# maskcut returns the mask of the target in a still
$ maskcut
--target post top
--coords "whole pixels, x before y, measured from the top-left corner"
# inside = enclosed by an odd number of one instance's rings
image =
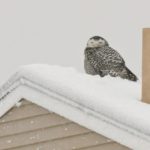
[[[145,27],[147,28],[143,28],[143,31],[147,30],[145,31],[150,30],[150,27]]]

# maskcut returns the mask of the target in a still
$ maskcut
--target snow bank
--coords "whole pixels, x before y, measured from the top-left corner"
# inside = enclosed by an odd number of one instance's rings
[[[86,113],[97,112],[95,113],[100,114],[125,126],[133,129],[139,132],[148,136],[150,135],[150,105],[141,102],[141,85],[140,81],[134,82],[119,78],[120,77],[114,78],[109,76],[102,78],[98,76],[93,76],[82,73],[77,72],[75,69],[71,68],[55,66],[43,65],[32,65],[21,67],[17,73],[3,86],[0,91],[1,97],[5,96],[3,95],[4,91],[10,87],[13,84],[21,77],[22,84],[25,84],[24,78],[27,81],[37,85],[42,88],[46,89],[56,94],[69,100],[72,104],[76,105]],[[67,111],[66,109],[61,111]],[[80,117],[79,115],[75,117]]]
[[[118,78],[109,77],[109,76],[102,78],[98,76],[93,76],[82,73],[77,72],[75,69],[71,68],[61,67],[57,66],[41,65],[31,65],[23,67],[18,71],[19,75],[29,79],[32,81],[50,89],[52,91],[67,98],[80,104],[84,107],[85,106],[97,112],[100,112],[107,116],[119,121],[130,126],[134,126],[136,128],[140,127],[140,131],[142,129],[147,133],[147,129],[141,128],[143,124],[147,125],[147,119],[150,115],[150,106],[146,104],[140,102],[141,96],[141,86],[140,82],[133,82],[117,77]],[[150,119],[149,121],[149,127],[150,125]],[[150,134],[150,127],[149,132]]]

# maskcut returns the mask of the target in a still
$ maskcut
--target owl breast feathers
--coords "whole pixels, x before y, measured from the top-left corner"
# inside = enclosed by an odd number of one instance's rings
[[[121,56],[117,51],[107,45],[102,45],[104,46],[88,46],[85,50],[85,56],[84,65],[85,71],[89,74],[94,75],[98,74],[102,77],[103,77],[109,74],[110,76],[114,77],[118,76],[122,78],[134,81],[138,80],[137,79],[137,77],[126,67],[124,59]]]

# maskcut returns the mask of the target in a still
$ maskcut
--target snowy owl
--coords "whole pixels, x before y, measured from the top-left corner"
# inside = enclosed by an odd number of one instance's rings
[[[110,47],[109,46],[108,42],[103,38],[98,36],[93,36],[95,37],[90,38],[87,43],[87,46],[84,52],[85,55],[84,66],[86,73],[93,75],[99,75],[102,77],[109,75],[113,77],[117,77],[118,76],[124,79],[127,79],[132,81],[136,81],[138,80],[136,76],[126,67],[124,59],[121,56],[117,51]]]

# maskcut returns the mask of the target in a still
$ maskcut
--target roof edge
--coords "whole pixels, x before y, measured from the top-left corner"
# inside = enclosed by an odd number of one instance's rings
[[[135,130],[130,127],[127,126],[119,123],[118,122],[99,113],[89,109],[69,100],[61,95],[43,87],[27,79],[23,76],[20,76],[17,74],[11,78],[0,90],[0,116],[2,116],[18,102],[23,98],[45,108],[71,120],[96,132],[114,140],[130,148],[140,150],[148,149],[150,146],[150,140],[149,136]],[[115,135],[110,133],[112,132],[112,131],[116,133]]]

